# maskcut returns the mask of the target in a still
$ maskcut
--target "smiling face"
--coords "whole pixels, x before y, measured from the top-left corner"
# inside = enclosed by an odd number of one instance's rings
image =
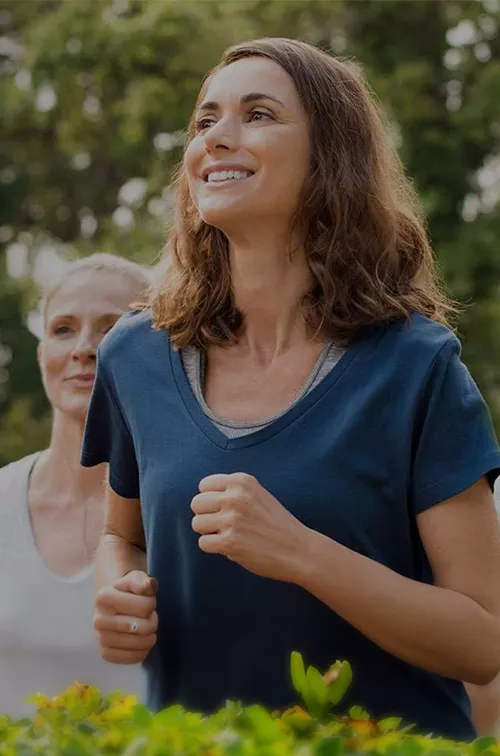
[[[39,345],[38,356],[44,387],[51,406],[81,423],[85,420],[95,375],[97,349],[104,336],[128,309],[130,303],[139,295],[139,288],[129,277],[106,271],[89,269],[76,272],[67,278],[49,301],[45,319],[46,323],[44,335]]]
[[[195,113],[195,135],[186,150],[184,162],[192,198],[202,219],[208,224],[229,233],[233,227],[242,229],[256,222],[287,228],[295,211],[309,169],[309,133],[308,120],[292,79],[277,63],[263,57],[252,57],[237,61],[221,69],[210,79]]]

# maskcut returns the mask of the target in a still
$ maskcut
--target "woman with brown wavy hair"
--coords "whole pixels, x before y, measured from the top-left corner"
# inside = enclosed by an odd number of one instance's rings
[[[156,708],[174,702],[205,712],[231,698],[281,708],[295,701],[288,674],[290,651],[301,651],[309,663],[324,669],[337,658],[351,661],[355,680],[345,705],[355,701],[377,716],[398,714],[423,730],[467,740],[475,736],[462,679],[484,685],[500,670],[500,551],[491,488],[500,467],[500,457],[486,406],[459,356],[459,343],[446,323],[451,306],[436,280],[433,259],[415,197],[391,144],[378,109],[357,67],[296,40],[264,39],[232,47],[204,83],[193,115],[178,181],[178,214],[170,242],[172,266],[141,313],[125,317],[103,343],[84,442],[83,465],[110,462],[107,528],[99,548],[95,624],[104,658],[117,664],[146,660],[150,704]]]

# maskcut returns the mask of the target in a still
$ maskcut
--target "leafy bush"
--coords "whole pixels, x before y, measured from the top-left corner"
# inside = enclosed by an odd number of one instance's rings
[[[291,662],[292,682],[305,703],[306,710],[297,706],[282,713],[270,713],[260,706],[243,706],[232,701],[215,714],[207,717],[186,711],[180,706],[172,706],[154,715],[133,696],[124,696],[118,693],[103,698],[95,687],[83,685],[77,682],[54,700],[38,694],[31,699],[38,709],[34,718],[16,721],[0,716],[0,756],[102,756],[106,755],[137,756],[341,756],[345,754],[376,754],[380,756],[500,756],[500,745],[492,738],[481,738],[470,744],[460,743],[414,733],[412,727],[401,728],[401,720],[396,718],[374,721],[361,707],[353,707],[347,715],[333,714],[331,709],[338,705],[351,683],[352,673],[349,663],[337,662],[323,676],[313,667],[305,669],[301,655],[294,652]]]

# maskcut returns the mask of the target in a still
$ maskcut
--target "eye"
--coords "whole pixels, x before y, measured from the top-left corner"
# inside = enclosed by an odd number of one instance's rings
[[[199,119],[195,122],[195,129],[197,133],[205,131],[212,126],[215,122],[215,117],[208,117],[206,116]]]
[[[71,332],[71,327],[68,325],[58,325],[60,326],[56,326],[53,330],[54,335],[59,336],[63,336]]]
[[[254,122],[252,121],[270,120],[274,120],[273,116],[269,112],[261,110],[253,109],[249,114],[249,121]]]

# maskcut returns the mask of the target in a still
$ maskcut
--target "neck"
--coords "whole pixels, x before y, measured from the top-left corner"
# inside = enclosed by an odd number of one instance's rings
[[[39,470],[39,475],[47,487],[57,492],[64,491],[68,504],[82,502],[89,499],[102,497],[106,478],[106,465],[101,465],[91,468],[84,468],[80,466],[80,453],[85,422],[63,416],[57,409],[55,411],[50,445],[40,461]]]
[[[313,279],[302,248],[293,248],[284,236],[280,238],[252,238],[251,242],[240,239],[236,242],[230,242],[230,257],[232,288],[236,306],[244,314],[245,322],[241,340],[253,351],[275,355],[298,343],[310,338],[303,313],[302,299],[312,287]]]

